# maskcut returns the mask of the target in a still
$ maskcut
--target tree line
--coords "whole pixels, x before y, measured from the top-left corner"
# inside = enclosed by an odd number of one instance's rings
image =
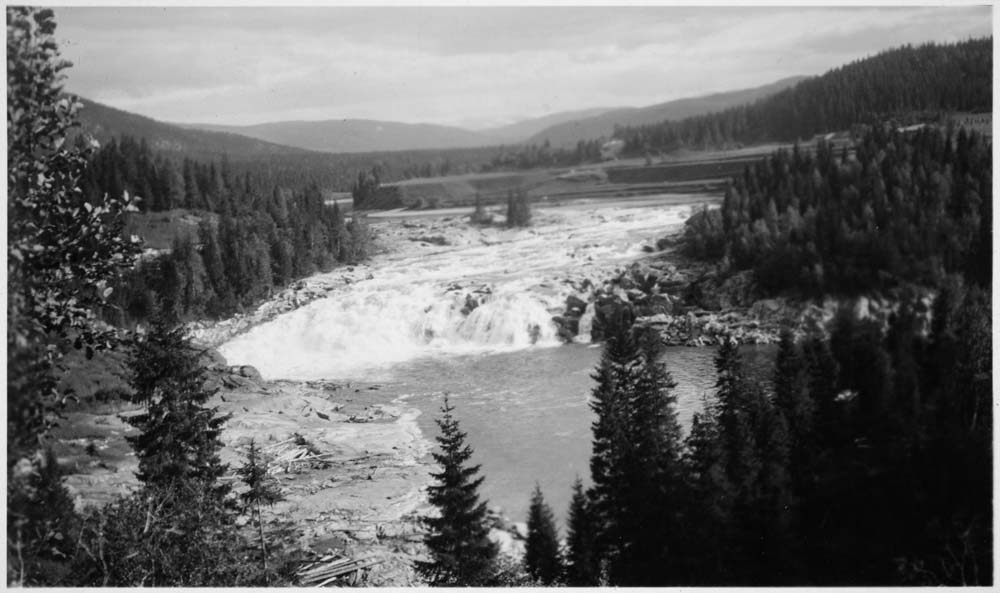
[[[140,262],[122,277],[104,310],[105,318],[121,326],[149,319],[158,311],[166,311],[176,319],[221,318],[256,304],[296,279],[331,270],[336,265],[358,261],[367,257],[369,248],[369,230],[363,217],[355,215],[346,223],[338,205],[327,206],[314,185],[302,192],[290,192],[275,187],[269,194],[258,193],[251,188],[236,188],[235,196],[241,206],[233,213],[204,217],[195,233],[177,235],[169,252]]]
[[[843,307],[826,336],[815,332],[797,341],[790,329],[783,332],[769,380],[748,367],[737,344],[724,341],[715,357],[717,383],[685,436],[678,423],[673,379],[665,369],[659,336],[637,327],[624,329],[606,341],[590,403],[595,414],[590,487],[575,482],[564,540],[560,538],[552,512],[537,486],[531,497],[525,555],[517,573],[497,561],[497,548],[489,539],[484,505],[477,496],[479,466],[469,465],[471,453],[446,401],[437,460],[443,468],[430,492],[441,516],[429,520],[432,560],[420,568],[432,583],[453,585],[516,584],[587,586],[712,586],[985,585],[992,582],[992,419],[990,294],[951,275],[943,285],[929,328],[913,302],[905,302],[886,328]]]
[[[852,150],[837,151],[821,142],[815,152],[781,150],[744,171],[728,187],[721,209],[705,210],[689,220],[685,229],[685,247],[690,256],[720,262],[730,271],[750,270],[765,293],[852,294],[894,287],[909,281],[935,287],[947,274],[963,274],[968,282],[988,287],[991,277],[992,183],[992,142],[975,132],[928,127],[912,133],[881,126],[868,131]]]
[[[643,126],[619,127],[613,135],[625,141],[625,154],[640,155],[650,151],[672,151],[683,147],[696,149],[729,148],[751,143],[806,140],[820,133],[849,129],[856,124],[906,116],[915,112],[992,111],[992,36],[950,44],[905,45],[834,69],[818,77],[810,78],[773,96],[748,104],[701,116]]]

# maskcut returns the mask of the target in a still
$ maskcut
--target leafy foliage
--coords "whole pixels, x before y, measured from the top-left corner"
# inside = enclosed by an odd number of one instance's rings
[[[73,556],[75,537],[79,529],[79,520],[75,513],[72,499],[62,480],[62,471],[59,467],[57,458],[49,447],[40,461],[34,464],[33,470],[24,481],[9,481],[8,486],[8,570],[17,572],[8,576],[9,581],[29,585],[60,585],[66,577],[65,562]]]
[[[54,38],[55,24],[52,9],[7,7],[7,125],[8,135],[7,220],[7,353],[8,581],[13,584],[50,584],[59,578],[51,563],[64,561],[75,522],[54,456],[40,452],[64,400],[73,394],[57,390],[54,374],[64,353],[72,346],[92,354],[95,349],[110,347],[118,336],[95,323],[95,310],[108,296],[115,276],[131,265],[138,245],[122,234],[124,213],[132,207],[130,198],[84,197],[78,186],[87,153],[66,145],[67,132],[75,125],[78,102],[62,93],[63,71],[70,65],[61,58]]]
[[[244,586],[263,585],[264,581],[256,564],[248,561],[249,543],[236,526],[234,513],[221,504],[214,493],[190,483],[179,482],[169,486],[148,486],[85,516],[80,552],[75,563],[77,584],[91,586]]]
[[[95,308],[110,295],[109,281],[131,265],[137,245],[122,234],[124,213],[133,206],[129,198],[84,197],[78,186],[87,154],[66,146],[67,131],[76,124],[77,102],[62,93],[63,70],[70,65],[61,59],[53,36],[55,25],[51,9],[7,8],[8,161],[8,283],[8,354],[17,361],[8,377],[8,465],[37,448],[37,437],[46,431],[49,417],[60,398],[44,380],[50,366],[58,359],[67,340],[74,340],[77,347],[98,348],[108,347],[114,336],[94,327]]]
[[[465,442],[466,433],[462,432],[452,413],[453,409],[446,396],[442,409],[442,418],[435,419],[442,433],[436,438],[441,450],[432,455],[442,471],[432,474],[437,482],[428,488],[429,500],[440,512],[440,516],[425,519],[430,532],[425,542],[432,555],[433,561],[417,563],[418,571],[431,585],[473,586],[490,584],[496,570],[497,545],[489,539],[486,521],[486,503],[479,500],[478,489],[484,478],[476,476],[480,466],[468,466],[473,451]]]

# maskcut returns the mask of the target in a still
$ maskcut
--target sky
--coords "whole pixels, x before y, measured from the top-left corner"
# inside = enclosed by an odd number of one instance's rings
[[[63,56],[73,62],[64,88],[84,97],[164,121],[242,125],[272,121],[358,118],[453,125],[479,129],[562,111],[600,107],[641,106],[697,95],[762,85],[793,75],[817,75],[843,64],[905,43],[952,42],[992,34],[991,6],[810,8],[794,7],[512,7],[241,7],[56,7],[57,37]]]

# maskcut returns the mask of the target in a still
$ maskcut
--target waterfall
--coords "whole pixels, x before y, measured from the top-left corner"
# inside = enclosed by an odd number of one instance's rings
[[[220,351],[230,363],[255,365],[266,379],[382,380],[393,366],[421,358],[478,355],[560,345],[552,316],[564,314],[567,295],[579,291],[575,279],[607,277],[620,267],[644,255],[642,247],[683,222],[689,206],[646,206],[567,207],[538,220],[530,230],[468,227],[464,222],[437,220],[396,227],[386,240],[395,241],[395,251],[372,260],[367,277],[334,282],[326,297],[274,318],[221,345]],[[401,237],[445,232],[456,238],[452,249],[428,252]],[[595,311],[591,303],[580,318],[577,342],[589,342]],[[340,280],[341,270],[328,272],[332,280]]]
[[[351,377],[367,368],[402,362],[424,355],[485,353],[559,344],[551,310],[558,307],[558,298],[511,290],[479,295],[475,309],[469,310],[467,293],[460,290],[446,291],[428,284],[417,284],[405,290],[385,287],[343,293],[318,301],[256,328],[224,345],[220,350],[229,359],[256,366],[265,377],[298,379]]]
[[[595,306],[593,302],[587,304],[586,308],[579,320],[578,332],[575,341],[579,343],[590,343],[591,339],[591,335],[595,313]]]

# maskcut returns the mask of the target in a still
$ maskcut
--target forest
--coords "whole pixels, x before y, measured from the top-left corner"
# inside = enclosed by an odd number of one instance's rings
[[[237,173],[227,159],[206,163],[184,158],[178,167],[170,159],[152,153],[145,142],[126,137],[93,151],[79,185],[89,200],[126,192],[141,198],[136,208],[147,213],[183,209],[200,217],[197,233],[176,233],[170,252],[144,259],[121,278],[102,312],[105,320],[123,327],[151,319],[155,311],[164,310],[179,320],[218,318],[240,311],[263,300],[275,288],[320,271],[328,271],[341,262],[355,262],[367,256],[369,231],[362,217],[353,217],[348,223],[337,205],[326,206],[321,190],[313,183],[295,190],[270,185],[266,174]]]
[[[692,256],[720,264],[727,271],[751,270],[762,292],[769,295],[787,293],[809,296],[828,294],[852,295],[912,283],[936,287],[947,274],[962,274],[970,284],[988,287],[991,279],[992,181],[992,144],[978,133],[929,127],[913,132],[899,132],[886,125],[869,129],[852,150],[836,151],[822,142],[813,155],[797,150],[780,150],[746,170],[729,185],[721,209],[705,210],[685,223],[685,250]]]
[[[892,289],[898,306],[886,324],[857,315],[846,299],[827,328],[783,332],[772,367],[763,379],[731,339],[720,344],[715,358],[716,383],[686,435],[677,420],[676,382],[664,368],[660,336],[627,323],[605,341],[589,399],[593,416],[589,487],[576,481],[563,539],[539,487],[531,491],[524,562],[505,560],[490,539],[480,470],[445,397],[427,500],[440,512],[424,518],[427,558],[414,568],[431,585],[707,586],[712,585],[989,585],[993,583],[991,252],[991,142],[975,133],[931,127],[908,132],[877,124],[866,130],[853,150],[779,151],[733,180],[721,209],[698,212],[686,226],[683,249],[732,273],[750,271],[765,294],[851,296]],[[255,441],[235,468],[221,462],[225,417],[212,407],[205,367],[178,323],[195,317],[229,315],[295,278],[366,256],[368,231],[359,216],[348,223],[310,179],[290,190],[277,181],[294,170],[254,172],[227,162],[169,161],[129,138],[98,148],[67,140],[81,105],[64,92],[52,9],[8,7],[7,581],[12,586],[292,586],[303,552],[287,524],[265,522],[262,511],[282,498]],[[52,433],[73,393],[57,382],[68,352],[118,350],[126,352],[128,442],[138,462],[137,487],[101,506],[76,510],[52,446]],[[195,236],[178,237],[168,255],[145,258],[127,226],[130,215],[178,209],[194,210],[202,219]],[[968,58],[977,63],[991,42],[973,41],[953,46],[906,48],[879,58]],[[509,195],[509,225],[529,224],[531,214],[524,194]],[[362,191],[377,175],[367,164],[347,179]],[[884,106],[863,102],[851,117],[861,121]],[[928,311],[914,287],[930,288],[935,295]],[[980,102],[978,81],[956,92]],[[913,103],[892,103],[884,109],[913,108]]]
[[[727,586],[987,585],[992,582],[992,418],[990,294],[953,276],[941,290],[930,329],[905,304],[886,329],[845,309],[837,317],[829,337],[815,335],[796,341],[789,330],[782,337],[770,381],[755,380],[735,343],[723,343],[716,357],[717,384],[685,437],[677,424],[674,382],[659,360],[658,342],[641,332],[623,333],[606,342],[591,402],[597,418],[593,424],[592,487],[585,491],[576,483],[566,533],[566,549],[552,546],[556,532],[550,511],[537,491],[533,496],[526,561],[536,579],[575,586]]]
[[[929,44],[899,47],[834,69],[820,76],[807,79],[791,88],[757,102],[702,116],[647,126],[618,128],[614,136],[625,141],[625,154],[640,155],[652,151],[667,152],[681,148],[730,148],[748,144],[775,141],[791,142],[811,139],[816,134],[848,130],[857,124],[869,124],[891,119],[907,123],[916,115],[926,112],[937,115],[943,112],[992,112],[992,37],[949,44]]]

